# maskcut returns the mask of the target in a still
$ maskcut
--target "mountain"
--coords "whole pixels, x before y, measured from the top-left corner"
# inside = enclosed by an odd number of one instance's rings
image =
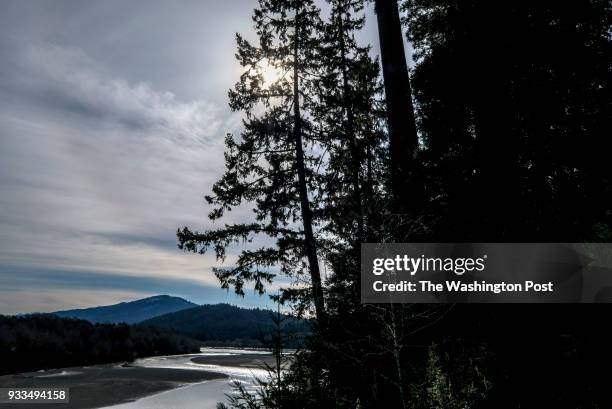
[[[82,309],[78,309],[54,312],[55,315],[68,318],[77,318],[89,321],[93,323],[117,323],[124,322],[130,324],[138,323],[145,320],[161,315],[195,307],[195,304],[179,297],[174,297],[166,295],[160,295],[129,302],[123,302],[119,304]]]
[[[225,304],[218,304],[214,305],[204,305],[159,316],[142,322],[141,325],[150,325],[160,328],[173,330],[181,334],[203,341],[209,345],[256,346],[261,344],[261,334],[270,335],[274,328],[273,316],[277,315],[273,311],[258,309],[245,309]],[[282,321],[281,327],[286,336],[286,347],[294,347],[300,344],[306,334],[311,332],[307,321],[285,316]]]

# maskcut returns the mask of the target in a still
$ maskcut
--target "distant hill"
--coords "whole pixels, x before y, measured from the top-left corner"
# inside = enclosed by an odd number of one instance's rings
[[[167,314],[144,321],[140,325],[150,325],[160,328],[173,330],[181,334],[200,340],[209,345],[255,346],[260,345],[260,334],[270,334],[274,327],[272,317],[275,313],[269,310],[255,309],[245,309],[225,304],[218,304],[214,305],[204,305]],[[300,345],[304,337],[310,331],[308,322],[290,317],[285,317],[281,326],[288,339],[286,343],[287,348]]]
[[[82,319],[94,323],[119,323],[124,322],[128,324],[134,324],[161,315],[195,307],[197,305],[182,298],[165,295],[160,295],[129,302],[123,302],[115,305],[60,311],[52,313],[60,317]]]

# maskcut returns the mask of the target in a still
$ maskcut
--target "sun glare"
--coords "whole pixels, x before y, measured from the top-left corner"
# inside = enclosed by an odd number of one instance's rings
[[[264,80],[264,84],[268,86],[273,84],[281,78],[282,72],[271,64],[266,58],[260,64],[261,72],[263,76]]]

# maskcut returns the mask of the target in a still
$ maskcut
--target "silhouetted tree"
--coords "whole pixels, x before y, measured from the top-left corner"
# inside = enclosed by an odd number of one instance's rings
[[[314,54],[318,40],[319,12],[311,0],[261,0],[253,18],[260,45],[256,47],[237,34],[239,62],[245,69],[240,81],[230,93],[230,108],[245,113],[244,130],[239,139],[229,134],[226,139],[226,172],[213,188],[214,195],[206,199],[217,208],[209,215],[212,220],[219,219],[228,211],[244,202],[254,202],[256,222],[251,224],[229,225],[222,229],[203,233],[193,232],[186,228],[177,232],[181,249],[203,252],[212,246],[221,260],[225,257],[225,249],[229,244],[246,240],[251,241],[256,235],[266,235],[276,240],[275,246],[242,251],[234,268],[215,270],[224,288],[233,286],[240,295],[245,281],[253,281],[260,294],[275,275],[268,270],[279,265],[281,272],[292,277],[301,276],[305,268],[309,276],[311,291],[307,298],[313,301],[318,318],[324,316],[324,302],[313,216],[314,203],[310,202],[318,187],[313,185],[312,173],[318,159],[308,152],[316,149],[316,133],[308,118],[309,100],[309,80],[312,70],[317,70]],[[265,83],[263,70],[279,70],[279,77],[270,84]],[[308,266],[302,266],[304,257]],[[286,291],[285,296],[295,295]]]

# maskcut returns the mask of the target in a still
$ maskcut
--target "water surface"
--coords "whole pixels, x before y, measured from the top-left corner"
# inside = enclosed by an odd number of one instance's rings
[[[248,350],[204,348],[197,354],[173,356],[165,356],[146,358],[135,361],[132,365],[145,368],[164,368],[209,371],[226,374],[229,378],[212,380],[187,385],[140,399],[136,401],[108,407],[114,409],[215,409],[218,402],[227,402],[226,394],[232,393],[232,381],[238,381],[246,384],[250,389],[254,389],[253,382],[256,376],[262,378],[266,376],[266,371],[262,369],[220,365],[206,365],[196,364],[191,361],[194,357],[205,356],[214,356],[251,355],[256,354],[269,355],[268,352]]]

